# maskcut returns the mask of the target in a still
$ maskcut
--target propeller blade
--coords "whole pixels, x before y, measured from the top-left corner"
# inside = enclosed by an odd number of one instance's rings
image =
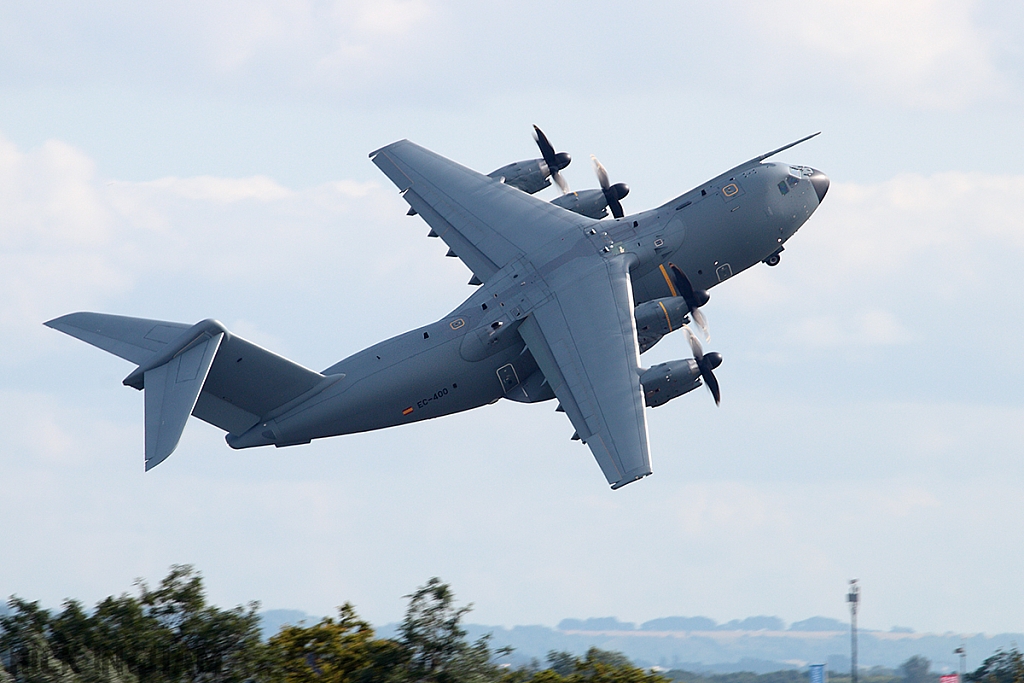
[[[567,182],[561,174],[556,170],[551,173],[551,177],[559,187],[564,195],[569,193],[569,186]]]
[[[534,127],[534,137],[537,144],[540,149],[543,158],[550,168],[556,169],[555,150],[546,136],[535,124]]]
[[[695,308],[690,311],[691,318],[703,331],[706,341],[710,341],[710,333],[706,318],[700,310],[699,308]]]
[[[624,210],[619,200],[621,198],[617,188],[610,185],[609,177],[606,170],[598,160],[595,155],[591,155],[595,170],[597,176],[607,204],[614,218],[620,218],[624,217]],[[621,186],[625,189],[625,184]],[[624,191],[628,192],[628,188]]]
[[[720,386],[713,372],[722,362],[722,355],[714,351],[705,355],[697,338],[688,328],[684,327],[696,363],[701,374],[702,379],[714,398],[716,405],[720,405],[721,395]]]
[[[606,193],[606,197],[610,211],[615,218],[623,218],[625,214],[622,206],[617,197]]]
[[[706,341],[711,339],[706,319],[699,309],[710,299],[709,294],[704,290],[694,290],[687,276],[674,264],[669,264],[672,272],[674,283],[679,294],[685,301],[692,319],[699,325],[704,332]]]
[[[548,138],[538,127],[534,124],[534,137],[543,157],[541,168],[545,176],[550,175],[552,179],[559,187],[564,195],[570,191],[568,184],[559,172],[570,164],[571,158],[569,154],[564,152],[556,153]]]
[[[686,331],[686,336],[688,341],[694,358],[697,362],[699,366],[703,358],[703,351],[700,343],[694,334],[686,327],[682,328]]]
[[[710,369],[705,372],[702,372],[702,376],[715,401],[716,405],[720,405],[721,398],[720,387],[716,377]]]
[[[591,158],[594,165],[596,174],[598,178],[601,189],[607,191],[610,186],[608,175],[606,170],[596,157],[595,155],[591,155]]]

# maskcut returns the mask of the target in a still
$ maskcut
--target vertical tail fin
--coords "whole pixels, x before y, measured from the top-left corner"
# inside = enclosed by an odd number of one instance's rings
[[[324,376],[232,334],[216,320],[205,320],[193,325],[80,311],[48,321],[47,325],[139,365],[122,381],[126,385],[145,392],[145,465],[147,471],[162,462],[175,450],[190,414],[235,435],[245,434],[265,416],[270,419],[324,390],[343,378],[343,374]],[[233,449],[270,443],[265,438],[252,443],[228,439]]]
[[[176,448],[186,423],[195,406],[224,335],[220,333],[213,336],[205,333],[166,363],[144,372],[145,398],[145,470],[150,470],[168,457]]]

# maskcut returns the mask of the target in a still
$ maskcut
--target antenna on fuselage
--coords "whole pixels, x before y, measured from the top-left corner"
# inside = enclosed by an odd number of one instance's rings
[[[769,152],[753,158],[727,171],[719,176],[718,178],[727,177],[751,166],[755,165],[768,158],[780,152],[784,151],[813,138],[821,134],[821,130],[817,132],[807,136]]]
[[[821,134],[821,131],[819,131],[767,153],[761,155],[750,161],[760,162],[780,152],[784,151],[815,137]]]

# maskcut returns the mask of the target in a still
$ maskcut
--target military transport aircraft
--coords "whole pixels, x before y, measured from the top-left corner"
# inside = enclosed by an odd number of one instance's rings
[[[705,353],[686,325],[692,321],[708,329],[699,309],[709,298],[706,290],[761,262],[775,266],[785,243],[819,206],[830,180],[817,169],[764,161],[813,135],[747,161],[656,208],[628,216],[600,221],[529,195],[548,185],[570,161],[535,130],[543,159],[513,164],[484,176],[404,139],[372,152],[371,159],[397,187],[407,203],[472,271],[476,292],[441,320],[374,345],[317,373],[230,333],[222,324],[209,318],[194,325],[85,312],[64,315],[45,324],[137,364],[122,383],[145,392],[145,468],[151,469],[173,453],[190,414],[223,429],[232,448],[305,444],[313,439],[385,428],[467,410],[505,398],[526,403],[556,399],[577,432],[572,436],[588,445],[613,490],[652,473],[645,406],[657,407],[705,383],[717,404],[721,395],[713,370],[722,362],[719,353]],[[642,368],[639,356],[671,331],[685,329],[694,357]],[[619,189],[604,200],[620,216]],[[599,165],[602,191],[610,187]]]

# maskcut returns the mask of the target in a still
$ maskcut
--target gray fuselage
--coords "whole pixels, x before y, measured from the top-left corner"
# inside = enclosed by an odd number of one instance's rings
[[[575,257],[604,253],[632,254],[631,280],[634,304],[678,294],[669,273],[670,262],[683,271],[697,289],[709,289],[775,254],[819,206],[820,194],[810,179],[814,169],[777,163],[763,163],[722,175],[657,208],[620,219],[581,224],[577,234],[555,237],[564,243],[544,252],[550,255],[544,264],[519,259],[499,271],[450,314],[431,324],[378,343],[339,362],[322,372],[326,375],[345,375],[337,383],[274,419],[256,425],[243,434],[228,434],[227,441],[234,448],[275,444],[279,446],[306,443],[312,439],[385,428],[471,409],[506,398],[527,403],[555,398],[516,329],[531,308],[546,300],[546,282],[564,275]]]

